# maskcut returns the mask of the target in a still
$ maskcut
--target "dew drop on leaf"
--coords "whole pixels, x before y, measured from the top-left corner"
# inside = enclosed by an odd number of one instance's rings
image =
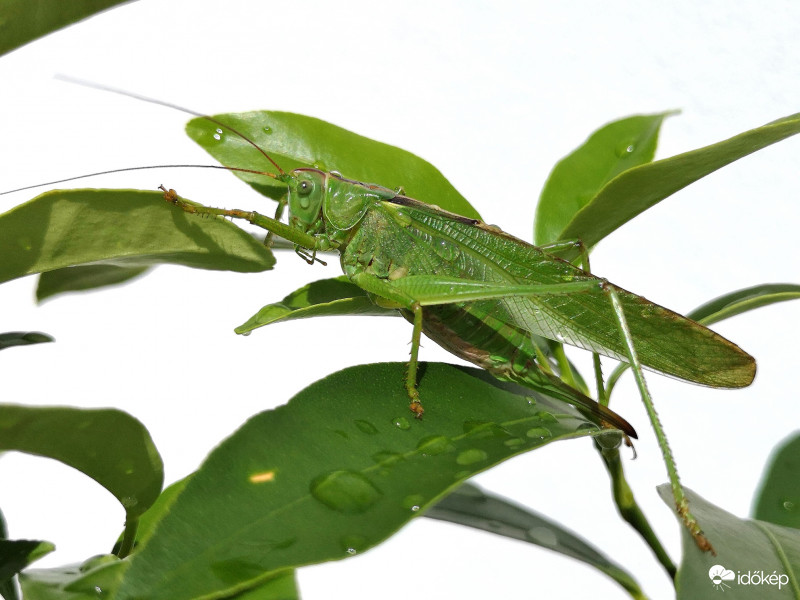
[[[382,494],[366,476],[354,471],[338,470],[318,477],[311,482],[310,491],[313,497],[327,507],[346,514],[356,514],[365,512],[381,498]]]

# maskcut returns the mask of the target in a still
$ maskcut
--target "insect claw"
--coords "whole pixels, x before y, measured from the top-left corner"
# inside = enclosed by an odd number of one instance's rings
[[[425,411],[421,403],[418,399],[414,399],[409,406],[409,409],[414,413],[416,419],[421,419]]]

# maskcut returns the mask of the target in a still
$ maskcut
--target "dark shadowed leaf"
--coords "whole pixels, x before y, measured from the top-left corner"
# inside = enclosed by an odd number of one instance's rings
[[[142,266],[128,267],[119,265],[100,264],[96,265],[75,266],[42,273],[39,278],[36,291],[36,300],[41,301],[63,293],[78,291],[84,291],[119,284],[133,279],[143,274],[149,270],[149,266]]]
[[[352,367],[311,385],[284,406],[256,415],[214,451],[173,503],[150,538],[134,552],[117,600],[138,598],[178,600],[224,594],[255,583],[277,571],[301,565],[344,558],[378,544],[466,478],[516,454],[539,447],[551,441],[597,433],[598,429],[570,406],[541,397],[515,385],[499,382],[482,371],[432,363],[421,365],[420,392],[427,411],[423,420],[412,419],[402,381],[405,365],[396,363]]]
[[[761,521],[741,519],[708,502],[690,490],[685,488],[690,508],[716,551],[716,556],[700,550],[686,528],[681,524],[683,556],[675,582],[678,600],[695,600],[699,598],[710,598],[723,591],[726,600],[751,600],[755,598],[800,598],[800,531]],[[669,484],[661,484],[658,491],[665,503],[674,510],[674,499]]]
[[[537,246],[556,242],[574,215],[593,199],[604,185],[623,171],[652,161],[655,154],[660,128],[664,119],[674,112],[666,112],[657,114],[632,116],[609,123],[596,131],[577,149],[557,163],[544,186],[537,205],[534,230],[534,239]]]
[[[82,409],[66,407],[32,407],[3,404],[0,408],[0,450],[14,450],[58,460],[84,473],[102,485],[120,501],[130,518],[140,515],[153,503],[160,493],[163,481],[163,465],[148,432],[138,420],[123,412],[113,409]],[[68,489],[53,493],[68,494]]]
[[[612,578],[635,598],[646,598],[634,578],[620,566],[608,559],[584,539],[557,523],[527,508],[522,507],[504,498],[490,494],[479,488],[467,483],[458,488],[429,509],[424,516],[464,525],[537,545],[589,564]]]
[[[753,509],[753,518],[788,527],[800,528],[800,434],[795,433],[778,445],[770,458],[763,474],[761,483],[755,497],[755,503]]]
[[[55,190],[41,195],[0,215],[0,282],[31,274],[77,265],[102,262],[131,267],[168,263],[207,269],[258,272],[271,268],[275,262],[271,252],[242,229],[227,221],[215,218],[199,218],[167,204],[161,193],[127,190]]]
[[[271,111],[252,111],[254,112],[221,114],[213,117],[245,135],[268,153],[286,172],[299,167],[312,167],[327,171],[334,170],[351,179],[380,185],[391,189],[403,188],[405,195],[468,217],[479,218],[478,213],[433,165],[409,152],[359,135],[316,118],[291,113]],[[205,119],[199,118],[189,122],[186,129],[189,136],[224,165],[275,173],[275,167],[252,146],[231,131]],[[265,195],[277,199],[286,193],[286,186],[268,177],[244,173],[234,173]]]
[[[291,293],[279,302],[264,306],[246,322],[235,329],[235,333],[244,334],[255,329],[275,322],[320,316],[365,315],[396,316],[400,314],[395,310],[380,307],[371,301],[363,290],[349,281],[345,276],[313,282]]]
[[[50,335],[38,332],[8,332],[0,334],[0,350],[15,346],[20,346],[44,343],[53,342],[54,340]]]
[[[125,2],[125,0],[41,0],[0,0],[0,55],[4,54],[40,37],[114,6]]]

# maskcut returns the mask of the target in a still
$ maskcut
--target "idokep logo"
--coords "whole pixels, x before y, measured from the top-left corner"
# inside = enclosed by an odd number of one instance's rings
[[[725,583],[727,581],[735,580],[735,574],[733,571],[726,569],[721,565],[713,565],[709,571],[709,577],[711,580],[712,584],[715,589],[723,591],[731,586]]]
[[[747,586],[754,585],[776,585],[779,591],[782,586],[788,584],[789,580],[788,575],[783,573],[779,574],[775,570],[771,573],[765,573],[761,571],[734,572],[721,565],[714,565],[709,570],[708,574],[713,587],[718,590],[723,591],[730,589],[732,584]]]

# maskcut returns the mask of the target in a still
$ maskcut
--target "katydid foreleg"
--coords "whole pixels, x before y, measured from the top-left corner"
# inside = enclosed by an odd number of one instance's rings
[[[192,203],[179,197],[175,190],[166,188],[162,185],[158,187],[163,191],[165,200],[190,214],[225,217],[245,220],[293,243],[298,247],[312,252],[309,258],[303,257],[310,264],[317,260],[314,256],[317,251],[328,250],[334,248],[326,237],[312,235],[272,218],[253,211],[245,211],[237,209],[224,209],[208,207]]]

